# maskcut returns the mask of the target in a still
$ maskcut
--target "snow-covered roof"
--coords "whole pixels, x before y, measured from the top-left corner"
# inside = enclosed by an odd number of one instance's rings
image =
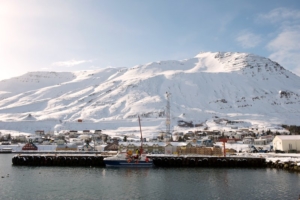
[[[185,146],[188,144],[185,142],[171,142],[171,145],[174,146]]]
[[[154,146],[152,145],[165,146],[168,144],[165,142],[143,142],[143,145]],[[136,146],[140,146],[141,144],[141,142],[119,142],[119,145],[127,146],[131,144],[135,145]],[[174,147],[173,143],[172,144]]]

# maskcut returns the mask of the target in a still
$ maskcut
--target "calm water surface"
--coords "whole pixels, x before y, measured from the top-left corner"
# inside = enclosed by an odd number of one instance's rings
[[[12,154],[0,154],[0,176],[5,178],[0,178],[0,199],[26,200],[33,199],[56,199],[121,199],[164,199],[168,200],[185,199],[270,199],[277,199],[298,200],[300,193],[300,173],[290,173],[285,171],[272,169],[220,169],[198,168],[174,168],[168,169],[162,168],[140,169],[89,168],[79,167],[38,167],[12,166],[11,162]]]

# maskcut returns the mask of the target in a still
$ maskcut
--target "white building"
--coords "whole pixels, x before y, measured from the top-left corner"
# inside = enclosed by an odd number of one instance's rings
[[[260,138],[258,139],[254,139],[254,145],[267,145],[267,139],[264,139]]]
[[[244,137],[243,140],[243,144],[254,144],[254,138],[249,136],[248,137]]]
[[[273,146],[274,150],[278,150],[287,152],[290,151],[295,151],[300,152],[300,135],[277,135],[273,140]]]

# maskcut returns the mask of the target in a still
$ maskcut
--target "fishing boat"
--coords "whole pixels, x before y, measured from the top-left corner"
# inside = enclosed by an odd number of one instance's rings
[[[137,168],[145,167],[152,167],[153,165],[152,161],[148,158],[147,158],[146,154],[134,155],[130,156],[130,153],[126,152],[120,152],[116,155],[111,157],[104,158],[104,162],[107,168],[108,167],[139,167]]]
[[[123,151],[118,152],[117,155],[110,157],[104,158],[104,162],[107,167],[136,167],[140,168],[145,167],[151,167],[153,166],[153,162],[146,156],[148,155],[143,153],[143,147],[142,149],[143,143],[142,131],[141,128],[140,118],[138,115],[139,124],[140,128],[141,140],[141,144],[140,149],[137,149],[135,153],[131,151],[121,152]]]

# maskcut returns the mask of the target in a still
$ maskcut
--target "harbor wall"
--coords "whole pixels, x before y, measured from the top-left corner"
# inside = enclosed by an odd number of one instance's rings
[[[289,161],[281,162],[280,160],[272,161],[268,161],[264,158],[252,157],[225,157],[203,156],[192,156],[194,155],[186,156],[151,155],[147,156],[152,160],[155,167],[199,167],[222,168],[269,168],[280,169],[297,172],[300,172],[300,164],[295,161]],[[13,157],[12,160],[13,165],[18,166],[72,166],[105,167],[105,164],[103,160],[106,157],[110,157],[116,153],[96,154],[98,153],[77,152],[77,154],[70,154],[70,152],[60,152],[53,154],[18,154]]]
[[[29,155],[25,154],[27,155],[15,155],[12,159],[12,161],[13,165],[20,166],[80,166],[99,167],[103,167],[106,165],[103,161],[104,158],[109,156],[100,155],[84,154],[49,154],[41,155],[35,154]]]
[[[149,156],[153,161],[154,165],[160,167],[222,167],[233,168],[238,167],[255,168],[266,167],[266,162],[265,158],[260,158],[238,157],[205,157],[193,156],[185,157],[187,156],[181,157],[165,156],[161,157],[153,156]]]

